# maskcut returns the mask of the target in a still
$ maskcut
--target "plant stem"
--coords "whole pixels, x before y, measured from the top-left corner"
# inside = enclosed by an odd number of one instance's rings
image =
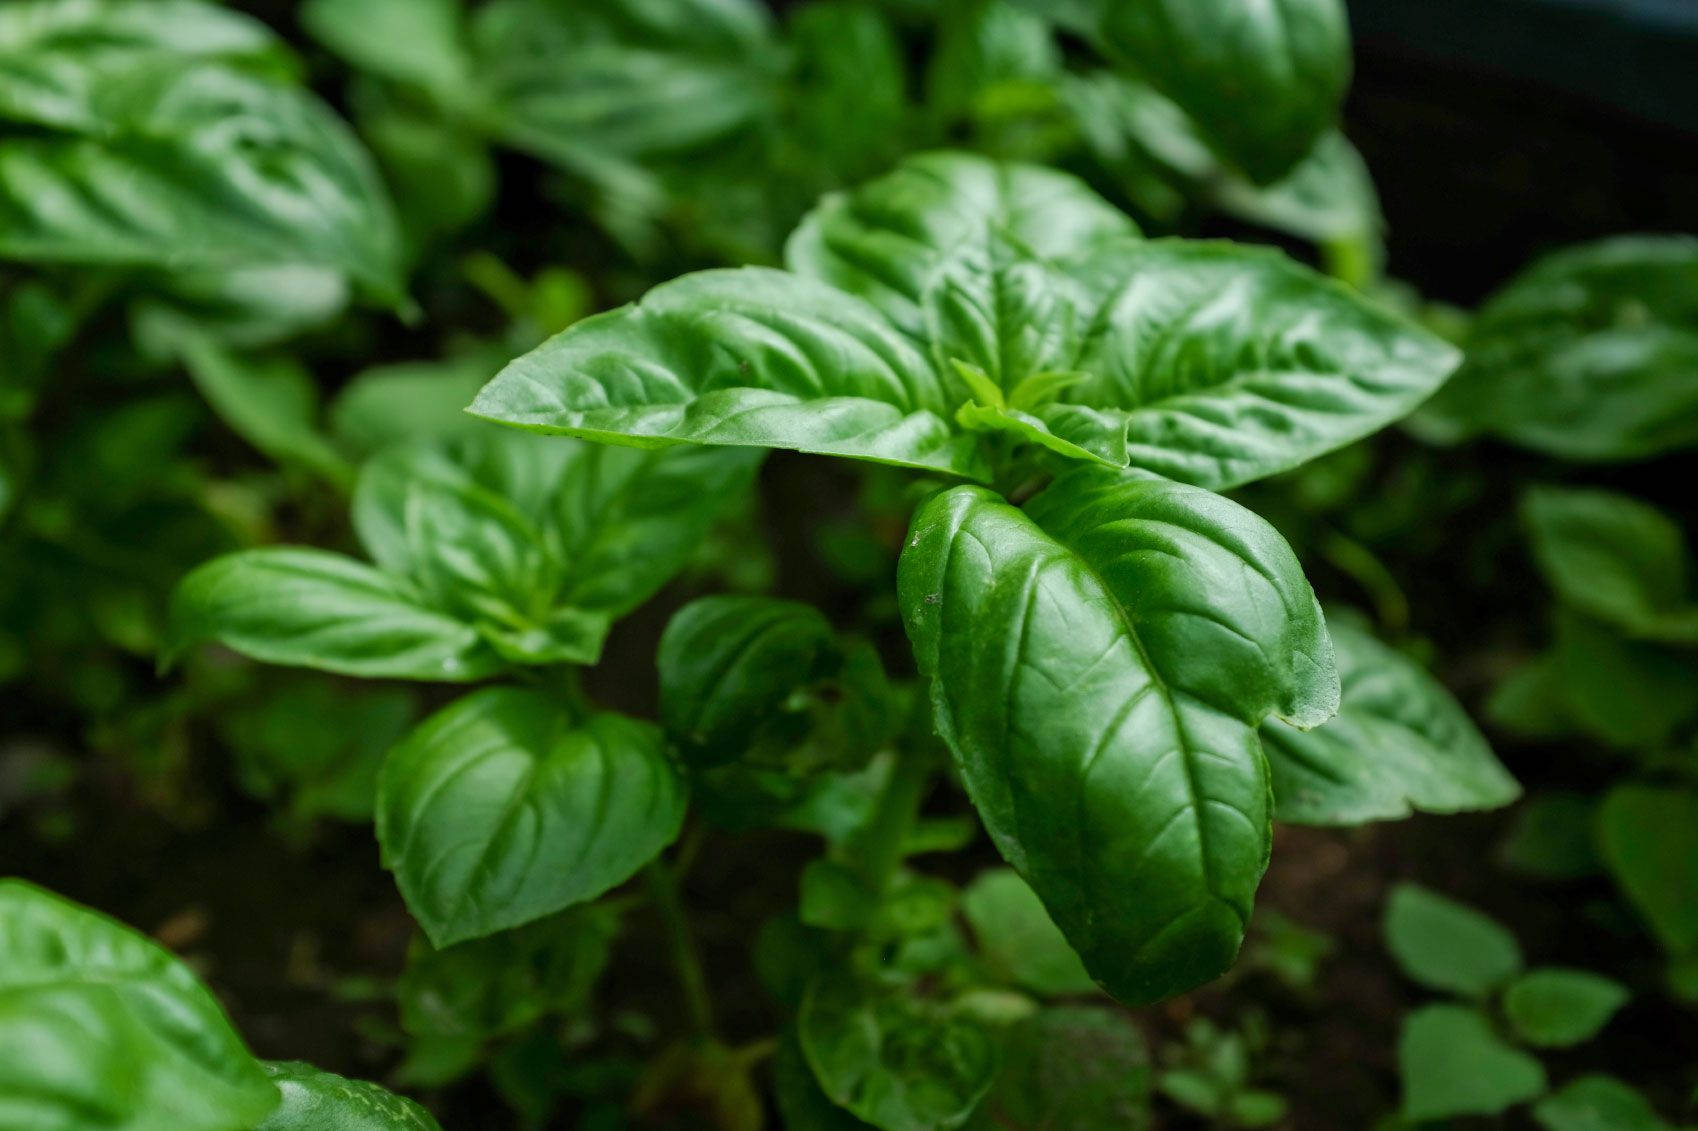
[[[887,890],[903,860],[903,846],[917,820],[920,806],[929,785],[933,763],[931,752],[924,743],[906,742],[897,745],[892,773],[877,801],[873,815],[859,836],[861,865],[873,891],[882,893]]]
[[[676,972],[694,1035],[699,1040],[706,1042],[714,1039],[714,1024],[712,1004],[702,963],[681,899],[677,874],[658,857],[645,867],[645,874],[653,901],[667,935]]]

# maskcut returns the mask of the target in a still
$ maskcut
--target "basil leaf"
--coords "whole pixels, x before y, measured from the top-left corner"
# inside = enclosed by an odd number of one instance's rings
[[[1080,470],[1063,477],[1021,512],[983,489],[960,487],[936,497],[917,514],[899,570],[900,603],[921,672],[931,679],[938,727],[998,848],[1032,886],[1099,983],[1122,1000],[1145,1003],[1194,987],[1226,970],[1237,952],[1270,845],[1270,789],[1255,727],[1270,713],[1310,726],[1329,718],[1338,704],[1337,674],[1320,612],[1291,550],[1267,524],[1223,498],[1181,484]]]
[[[794,1033],[787,1033],[779,1039],[773,1062],[773,1086],[776,1103],[786,1131],[860,1131],[870,1126],[837,1105],[825,1095],[806,1060]]]
[[[501,671],[503,663],[472,627],[430,607],[414,589],[364,564],[337,554],[306,548],[274,547],[236,552],[205,563],[184,578],[172,596],[163,660],[170,662],[191,645],[210,639],[262,662],[310,667],[352,676],[465,682],[480,680]]]
[[[662,737],[654,727],[610,712],[571,719],[541,692],[515,688],[491,688],[472,693],[431,717],[393,750],[380,777],[376,831],[385,859],[410,909],[435,945],[442,947],[526,923],[596,897],[629,878],[677,836],[686,804],[685,785],[666,758]]]
[[[1600,1074],[1591,1074],[1577,1078],[1538,1102],[1532,1112],[1534,1120],[1546,1131],[1674,1131],[1673,1127],[1661,1118],[1649,1102],[1639,1091],[1617,1078]]]
[[[820,976],[809,985],[798,1015],[798,1036],[804,1055],[825,1095],[856,1117],[885,1131],[945,1131],[963,1124],[992,1085],[997,1062],[996,1043],[980,1025],[952,1013],[948,1006],[915,998],[901,991],[882,991],[863,986],[850,975],[839,972]]]
[[[267,1062],[263,1068],[281,1094],[281,1104],[255,1131],[441,1131],[440,1125],[421,1105],[372,1083],[344,1078],[300,1062]]]
[[[962,909],[990,966],[1001,978],[1045,996],[1072,996],[1096,993],[1096,985],[1031,888],[1012,869],[991,869],[980,874],[962,894]]]
[[[1146,1131],[1151,1125],[1152,1074],[1148,1046],[1138,1026],[1123,1012],[1088,1006],[1062,1006],[1042,1010],[1012,1027],[1005,1040],[1002,1065],[993,1090],[981,1108],[989,1128],[1114,1128],[1123,1131]]]
[[[342,270],[388,302],[403,299],[399,235],[390,203],[365,151],[332,113],[305,91],[217,63],[195,62],[180,56],[122,52],[66,63],[89,68],[78,78],[98,119],[47,124],[58,127],[0,139],[0,257],[33,261],[224,269],[273,264],[314,264]],[[0,70],[10,62],[0,45]]]
[[[307,0],[299,6],[299,21],[308,34],[358,69],[426,91],[444,94],[474,82],[478,73],[466,51],[462,0]]]
[[[1538,1061],[1503,1041],[1495,1032],[1489,1019],[1473,1008],[1456,1005],[1428,1005],[1406,1016],[1398,1047],[1399,1066],[1404,1085],[1403,1118],[1416,1123],[1468,1115],[1496,1115],[1517,1104],[1537,1098],[1547,1090],[1546,1074]]]
[[[1536,1047],[1565,1047],[1592,1039],[1630,998],[1629,990],[1615,981],[1586,971],[1554,968],[1532,970],[1509,985],[1503,999],[1505,1015],[1522,1041]]]
[[[332,436],[348,448],[368,456],[400,440],[429,439],[481,430],[484,426],[462,410],[502,363],[494,350],[484,346],[460,355],[440,359],[375,366],[357,373],[338,393],[329,408],[329,424]]]
[[[1571,460],[1608,461],[1643,459],[1698,444],[1698,318],[1698,238],[1632,235],[1563,250],[1537,262],[1485,303],[1468,337],[1468,363],[1449,388],[1417,420],[1420,432],[1444,442],[1486,433],[1533,450]]]
[[[1384,931],[1388,948],[1406,975],[1429,988],[1481,998],[1519,973],[1523,964],[1520,947],[1511,933],[1486,915],[1417,885],[1405,883],[1394,886],[1386,907]]]
[[[1630,497],[1607,491],[1539,487],[1524,499],[1522,513],[1537,564],[1559,598],[1572,607],[1637,639],[1673,643],[1698,643],[1698,601],[1692,593],[1686,542],[1681,526],[1661,511]]]
[[[1649,925],[1654,936],[1672,955],[1689,954],[1698,943],[1698,866],[1698,792],[1684,789],[1623,784],[1608,792],[1599,810],[1595,827],[1601,857],[1629,901]]]
[[[8,1126],[54,1128],[110,1128],[125,1131],[219,1131],[256,1125],[278,1104],[278,1093],[230,1025],[212,994],[176,959],[148,939],[96,913],[19,880],[0,880],[0,1109]]]
[[[1351,617],[1335,615],[1328,618],[1342,685],[1342,701],[1337,717],[1307,732],[1276,721],[1266,725],[1261,734],[1270,762],[1278,819],[1302,824],[1347,825],[1405,817],[1414,811],[1447,813],[1504,806],[1518,798],[1520,789],[1496,758],[1486,740],[1446,689],[1411,659],[1377,640]]]
[[[1282,0],[1249,6],[1234,0],[1086,0],[1078,5],[1087,33],[1101,48],[1185,110],[1214,150],[1260,183],[1277,179],[1303,158],[1336,121],[1352,69],[1346,12],[1342,0]]]
[[[1578,613],[1559,607],[1555,619],[1555,665],[1563,692],[1563,712],[1586,733],[1613,747],[1648,750],[1670,742],[1684,725],[1698,715],[1698,663],[1689,651],[1625,639],[1618,633]]]
[[[874,307],[830,287],[776,271],[748,268],[699,272],[656,287],[639,303],[584,320],[503,369],[470,406],[472,414],[537,431],[645,446],[675,443],[770,447],[859,458],[977,477],[988,474],[971,438],[954,433],[947,421],[962,397],[913,344],[889,326]]]
[[[594,663],[611,623],[649,598],[687,562],[725,506],[745,490],[761,457],[758,452],[697,449],[640,451],[486,430],[463,439],[399,445],[368,461],[356,487],[352,518],[363,543],[382,569],[413,584],[436,607],[476,627],[497,652],[515,663]]]

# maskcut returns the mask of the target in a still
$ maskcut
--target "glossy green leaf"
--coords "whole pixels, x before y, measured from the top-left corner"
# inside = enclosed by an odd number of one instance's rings
[[[1594,1037],[1629,998],[1629,991],[1618,982],[1586,971],[1555,968],[1539,968],[1526,973],[1508,986],[1503,998],[1504,1014],[1523,1043],[1538,1047],[1562,1047],[1580,1043]]]
[[[881,663],[871,649],[859,642],[840,642],[828,621],[813,606],[767,598],[718,595],[694,601],[676,614],[661,637],[656,659],[661,679],[661,718],[693,766],[709,766],[735,760],[810,768],[828,765],[851,767],[865,760],[887,733],[893,708]]]
[[[1385,912],[1384,932],[1388,950],[1408,977],[1430,988],[1479,998],[1498,988],[1521,971],[1523,962],[1519,944],[1508,930],[1478,911],[1414,884],[1402,883],[1393,888]]]
[[[962,893],[962,910],[974,930],[982,954],[1000,976],[1040,995],[1069,996],[1095,993],[1098,988],[1034,892],[1014,870],[998,868],[983,872]]]
[[[207,562],[188,575],[173,593],[164,658],[169,662],[193,644],[211,640],[263,662],[308,667],[354,676],[463,682],[481,680],[500,671],[505,664],[471,626],[431,607],[416,589],[352,558],[313,549],[277,547],[236,552]]]
[[[1671,954],[1686,954],[1698,946],[1698,791],[1638,785],[1620,785],[1608,793],[1598,811],[1597,841],[1606,866],[1631,903],[1649,925],[1654,935]]]
[[[809,987],[798,1016],[798,1036],[805,1056],[826,1096],[860,1119],[886,1131],[946,1131],[964,1124],[993,1082],[998,1059],[995,1041],[985,1029],[968,1019],[953,1015],[947,1006],[912,997],[901,991],[879,991],[859,984],[851,975],[840,972],[819,977]]]
[[[1125,1012],[1086,1006],[1050,1007],[1015,1025],[1004,1038],[1003,1063],[994,1087],[980,1111],[986,1126],[1052,1131],[1092,1128],[1141,1131],[1151,1125],[1151,1056],[1141,1031]]]
[[[223,1131],[256,1125],[278,1104],[278,1093],[231,1027],[215,999],[178,960],[146,938],[98,914],[16,879],[0,880],[0,1125],[41,1131]]]
[[[1680,524],[1656,508],[1625,495],[1600,490],[1541,487],[1526,495],[1522,512],[1537,563],[1557,596],[1570,606],[1633,637],[1671,643],[1698,643],[1698,600],[1691,589],[1690,558]]]
[[[792,268],[868,298],[942,363],[954,358],[976,367],[1005,392],[1046,371],[1082,374],[1052,403],[972,411],[961,420],[968,428],[1007,430],[1077,458],[1141,466],[1202,487],[1225,488],[1281,471],[1366,435],[1410,411],[1433,392],[1457,364],[1453,349],[1357,296],[1276,254],[1228,245],[1136,240],[1135,228],[1077,181],[1049,170],[942,152],[911,158],[892,174],[821,204],[792,237],[786,254]]]
[[[282,1096],[281,1103],[255,1131],[442,1131],[438,1122],[419,1104],[370,1082],[348,1079],[299,1062],[268,1062],[263,1068]]]
[[[931,680],[937,725],[998,848],[1034,889],[1097,980],[1124,1001],[1147,1002],[1189,989],[1223,972],[1237,952],[1269,851],[1271,796],[1256,726],[1271,713],[1310,726],[1328,719],[1338,704],[1337,674],[1319,609],[1290,549],[1266,523],[1221,497],[1176,483],[1080,470],[1059,480],[1021,512],[986,490],[961,487],[935,497],[916,516],[898,574],[903,614],[921,671]]]
[[[385,865],[393,871],[405,900],[435,945],[442,947],[523,924],[598,896],[629,878],[677,836],[687,799],[684,784],[667,759],[663,739],[656,728],[616,714],[600,713],[574,719],[540,691],[493,687],[470,694],[428,719],[392,752],[380,778],[377,830]]]
[[[870,305],[824,285],[772,270],[751,269],[700,272],[661,285],[636,304],[585,320],[505,368],[480,394],[469,411],[485,418],[534,430],[647,446],[686,442],[779,448],[842,455],[979,477],[986,473],[970,438],[953,431],[948,419],[962,398],[929,360]]]
[[[1578,1077],[1538,1102],[1532,1110],[1533,1119],[1546,1131],[1674,1131],[1639,1091],[1617,1078],[1600,1074]]]
[[[1547,1090],[1546,1073],[1538,1061],[1501,1040],[1486,1016],[1471,1008],[1454,1005],[1429,1005],[1413,1012],[1405,1019],[1398,1047],[1398,1058],[1404,1091],[1402,1113],[1408,1120],[1419,1122],[1469,1115],[1496,1115],[1516,1105],[1536,1098]]]
[[[1499,763],[1488,743],[1447,690],[1410,658],[1378,641],[1349,615],[1334,615],[1328,620],[1343,688],[1338,717],[1309,732],[1275,721],[1263,728],[1262,737],[1269,759],[1279,820],[1311,824],[1352,824],[1405,817],[1415,810],[1446,813],[1503,806],[1519,797],[1519,787]]]
[[[517,928],[438,950],[418,939],[397,986],[402,1027],[413,1036],[480,1039],[520,1031],[548,1014],[569,1013],[582,1007],[593,992],[609,960],[621,923],[617,909],[601,904],[589,904]]]
[[[49,68],[75,86],[78,106],[30,104],[22,119],[43,127],[0,142],[0,257],[35,261],[226,269],[269,264],[314,264],[341,270],[389,302],[402,299],[398,234],[392,208],[368,156],[343,123],[307,92],[275,79],[181,52],[88,50],[85,27],[52,48]],[[0,28],[0,75],[16,65]],[[41,47],[28,42],[12,46],[33,66]],[[20,109],[0,101],[0,113]]]
[[[555,440],[489,429],[463,438],[394,446],[370,460],[362,470],[354,496],[353,523],[368,551],[386,574],[405,579],[434,607],[474,627],[500,655],[515,663],[594,663],[611,623],[650,597],[688,561],[717,517],[746,488],[760,460],[759,452],[694,449],[645,451]]]
[[[1108,53],[1184,109],[1216,152],[1263,183],[1279,178],[1304,157],[1336,122],[1351,70],[1348,24],[1342,0],[1281,0],[1248,6],[1235,0],[1083,0],[1077,5],[1087,33]]]
[[[1486,302],[1470,333],[1468,365],[1422,417],[1426,432],[1441,441],[1485,433],[1534,450],[1571,460],[1604,461],[1641,459],[1698,444],[1698,321],[1698,239],[1672,236],[1628,236],[1563,250],[1539,261]]]

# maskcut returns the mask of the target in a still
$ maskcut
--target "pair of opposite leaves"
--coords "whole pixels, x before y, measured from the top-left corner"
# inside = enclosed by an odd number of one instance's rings
[[[790,271],[744,268],[693,273],[651,291],[641,302],[584,321],[507,367],[476,399],[473,414],[533,430],[643,447],[684,443],[781,448],[872,460],[990,482],[1011,439],[1041,446],[1071,465],[1023,511],[982,486],[954,487],[921,507],[900,567],[900,601],[923,675],[931,679],[938,726],[999,849],[1029,880],[1094,975],[1116,996],[1140,1003],[1185,990],[1222,972],[1237,950],[1271,843],[1269,771],[1256,728],[1270,716],[1313,727],[1338,708],[1338,675],[1323,618],[1292,551],[1269,525],[1213,492],[1279,472],[1368,434],[1409,412],[1443,382],[1458,361],[1451,347],[1277,254],[1225,244],[1150,241],[1078,181],[1051,171],[955,154],[927,154],[853,193],[827,198],[790,240]]]

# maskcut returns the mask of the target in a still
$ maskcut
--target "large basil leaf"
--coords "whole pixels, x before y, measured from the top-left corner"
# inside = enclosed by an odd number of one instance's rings
[[[1329,624],[1341,678],[1342,698],[1338,716],[1309,732],[1275,721],[1261,732],[1271,767],[1278,819],[1307,824],[1353,824],[1405,817],[1415,810],[1445,813],[1497,807],[1513,802],[1521,792],[1470,719],[1442,685],[1408,657],[1378,641],[1348,615],[1330,615]]]
[[[765,268],[698,272],[658,287],[637,304],[584,320],[506,367],[480,394],[469,410],[476,415],[529,429],[646,446],[676,443],[772,447],[849,456],[982,478],[986,471],[970,437],[954,432],[948,419],[965,396],[871,305],[819,283]]]
[[[276,547],[237,552],[207,562],[190,573],[173,593],[164,658],[169,661],[191,645],[210,639],[264,662],[317,668],[354,676],[463,682],[484,679],[502,669],[502,661],[473,627],[430,606],[416,588],[343,555],[305,548]]]
[[[342,122],[303,89],[213,57],[249,47],[236,16],[219,14],[198,37],[164,6],[180,35],[128,34],[115,49],[89,15],[116,15],[123,30],[147,24],[156,5],[70,5],[36,0],[6,13],[16,19],[0,26],[0,113],[30,127],[0,141],[0,256],[25,260],[182,268],[232,268],[305,262],[344,271],[386,301],[402,301],[399,236],[391,205],[368,156]]]
[[[792,268],[869,299],[911,338],[926,343],[940,369],[967,362],[993,385],[959,416],[967,429],[1007,431],[1078,458],[1124,467],[1129,463],[1216,490],[1282,471],[1367,435],[1411,411],[1436,390],[1457,363],[1455,350],[1422,330],[1276,253],[1221,244],[1136,240],[1135,228],[1076,181],[1058,173],[958,154],[927,154],[850,194],[829,198],[796,231],[786,252]]]
[[[996,1042],[984,1028],[941,1003],[922,1000],[901,990],[883,991],[864,985],[843,971],[819,976],[808,988],[798,1015],[798,1038],[807,1061],[826,1096],[858,1118],[885,1131],[946,1131],[964,1124],[992,1084],[997,1063]]]
[[[1672,643],[1698,643],[1698,601],[1691,590],[1688,550],[1680,524],[1656,508],[1624,495],[1606,491],[1542,487],[1527,494],[1522,512],[1538,565],[1556,594],[1568,605],[1635,638]]]
[[[717,517],[746,488],[761,457],[759,452],[695,449],[649,451],[567,442],[487,429],[474,436],[393,447],[366,463],[354,494],[353,521],[363,543],[381,569],[416,586],[432,606],[475,626],[496,651],[518,663],[594,663],[611,623],[649,598],[688,561]]]
[[[1440,441],[1484,433],[1564,459],[1599,461],[1643,459],[1698,443],[1698,238],[1635,235],[1560,251],[1535,264],[1485,303],[1468,337],[1468,365],[1419,420],[1424,434]]]
[[[278,1103],[278,1093],[229,1024],[215,999],[180,962],[154,943],[108,919],[19,880],[0,880],[0,1124],[22,1128],[133,1131],[221,1131],[257,1125]]]
[[[394,1094],[373,1083],[348,1079],[299,1062],[268,1062],[263,1068],[281,1094],[281,1104],[255,1131],[442,1131],[438,1123],[419,1103]]]
[[[393,871],[406,902],[434,944],[441,947],[519,925],[598,896],[627,879],[678,835],[687,798],[682,780],[667,759],[662,735],[653,726],[608,712],[573,719],[541,691],[493,687],[469,695],[431,717],[393,751],[380,777],[377,828],[385,865]]]
[[[1277,0],[1249,5],[1237,0],[1078,0],[1064,13],[1108,53],[1185,110],[1213,149],[1259,182],[1273,181],[1291,169],[1335,123],[1351,72],[1348,26],[1343,0]]]
[[[961,487],[934,498],[917,514],[898,574],[902,611],[922,673],[931,678],[938,728],[953,751],[972,799],[1005,858],[1027,879],[1097,980],[1123,1000],[1145,1003],[1191,988],[1223,972],[1237,952],[1270,846],[1270,788],[1256,728],[1270,713],[1310,727],[1326,720],[1338,706],[1338,679],[1320,611],[1290,548],[1261,520],[1219,496],[1173,482],[1081,470],[1061,478],[1021,512],[984,489]]]
[[[1596,828],[1600,853],[1615,880],[1651,928],[1653,934],[1671,954],[1689,954],[1698,944],[1698,792],[1686,789],[1623,784],[1608,793],[1599,809]]]

